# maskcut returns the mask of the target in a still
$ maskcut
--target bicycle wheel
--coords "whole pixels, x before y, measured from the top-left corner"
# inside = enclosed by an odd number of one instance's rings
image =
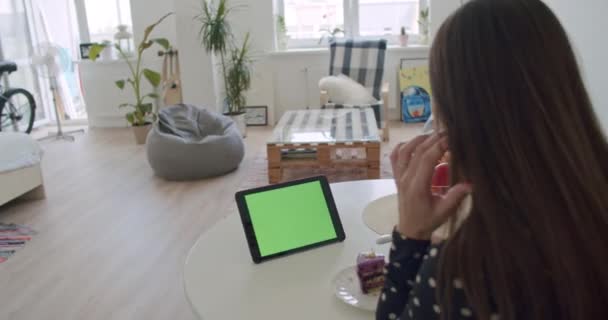
[[[35,118],[35,110],[36,108],[35,101],[31,93],[23,89],[18,88],[16,89],[10,89],[5,92],[2,98],[6,99],[4,104],[0,106],[0,131],[9,131],[20,132],[29,134],[32,130]]]

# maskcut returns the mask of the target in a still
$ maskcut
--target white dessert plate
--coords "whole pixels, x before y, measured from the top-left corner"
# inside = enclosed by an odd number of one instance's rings
[[[363,211],[363,220],[366,226],[379,235],[391,234],[394,227],[398,222],[398,201],[397,194],[393,194],[378,199],[370,203]]]
[[[361,290],[356,270],[356,266],[351,266],[337,273],[334,278],[333,281],[334,292],[337,298],[349,305],[366,311],[375,312],[377,305],[380,293],[364,294]]]

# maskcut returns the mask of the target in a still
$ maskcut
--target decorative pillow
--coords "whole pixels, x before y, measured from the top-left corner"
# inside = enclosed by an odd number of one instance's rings
[[[322,90],[327,92],[331,103],[349,105],[357,106],[362,105],[378,104],[378,102],[364,86],[345,75],[341,74],[337,76],[330,76],[322,78],[319,83],[319,88]]]

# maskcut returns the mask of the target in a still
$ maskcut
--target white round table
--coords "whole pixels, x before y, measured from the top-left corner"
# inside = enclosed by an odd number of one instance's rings
[[[346,235],[345,242],[323,247],[256,265],[252,262],[238,213],[232,214],[201,236],[192,249],[186,261],[184,275],[184,283],[187,296],[197,315],[202,319],[208,320],[229,319],[255,319],[276,320],[344,319],[353,320],[374,318],[374,314],[347,305],[334,296],[332,280],[339,271],[355,264],[357,253],[372,249],[385,254],[389,251],[387,245],[379,247],[375,244],[378,235],[364,225],[362,218],[362,213],[366,205],[373,200],[396,192],[394,180],[368,180],[333,184],[331,187]]]

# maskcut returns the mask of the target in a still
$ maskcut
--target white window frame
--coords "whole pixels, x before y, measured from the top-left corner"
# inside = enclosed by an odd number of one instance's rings
[[[360,36],[359,19],[359,0],[343,0],[345,38],[354,38],[363,40],[370,39],[376,39],[379,37],[385,38],[388,42],[389,45],[397,45],[399,42],[399,35],[394,35]],[[319,44],[319,38],[313,39],[290,39],[289,42],[288,49],[304,49],[325,48],[327,45],[323,43]],[[275,14],[285,16],[285,11],[284,0],[275,0]],[[420,38],[418,34],[409,34],[409,42],[412,44],[416,44],[420,43]],[[418,0],[421,7],[428,6],[429,0]]]
[[[80,35],[80,39],[81,43],[90,43],[91,39],[86,8],[85,0],[74,0],[75,7]],[[122,19],[121,8],[119,0],[104,0],[107,1],[114,1],[117,9],[118,17],[119,24],[126,24]],[[131,16],[131,27],[133,23]]]

